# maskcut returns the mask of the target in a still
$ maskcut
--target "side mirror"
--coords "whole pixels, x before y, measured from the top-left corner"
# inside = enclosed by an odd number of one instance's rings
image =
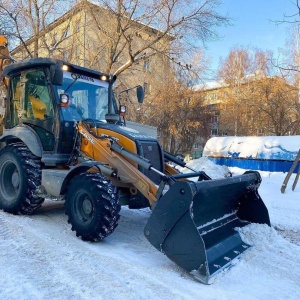
[[[120,105],[119,110],[119,115],[121,116],[125,116],[126,112],[126,106],[124,105]]]
[[[68,94],[60,94],[60,106],[64,107],[68,107],[70,102],[70,99]]]
[[[61,86],[63,82],[63,72],[61,66],[58,64],[50,67],[51,78],[52,84],[56,85]]]
[[[143,103],[144,97],[144,90],[142,86],[138,85],[137,88],[137,98],[139,103]]]

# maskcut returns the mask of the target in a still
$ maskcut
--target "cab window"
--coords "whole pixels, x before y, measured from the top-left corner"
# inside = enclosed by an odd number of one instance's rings
[[[21,81],[24,86],[23,89],[24,94],[23,101],[23,111],[26,117],[30,119],[41,120],[46,120],[53,117],[53,103],[52,103],[45,74],[42,69],[24,71],[21,77]]]

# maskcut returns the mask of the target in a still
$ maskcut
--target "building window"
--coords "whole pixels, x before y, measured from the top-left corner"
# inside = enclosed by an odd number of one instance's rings
[[[147,94],[151,93],[151,84],[146,82],[145,81],[143,86],[144,90],[144,93]]]
[[[213,105],[209,105],[209,110],[212,111],[216,111],[217,107],[215,104],[211,104]]]
[[[63,38],[68,38],[66,37],[70,36],[70,27],[68,27],[70,26],[66,27],[64,33],[63,34]]]
[[[147,60],[144,60],[144,64],[143,67],[145,72],[150,72],[150,63],[149,59],[145,59]]]
[[[211,136],[218,136],[218,129],[212,129],[211,132]]]
[[[78,21],[75,26],[75,32],[80,32],[80,25],[81,27],[80,21]]]
[[[55,47],[58,41],[57,34],[58,33],[54,33],[52,36],[52,45],[50,46]]]
[[[199,144],[197,143],[194,144],[194,149],[198,149],[199,148]]]
[[[257,135],[263,135],[264,134],[264,130],[261,128],[259,129],[257,129]]]
[[[217,97],[216,93],[212,93],[211,96],[211,100],[213,100],[217,99]]]
[[[63,56],[63,60],[68,61],[70,60],[71,54],[70,50],[65,50],[62,55]]]
[[[219,115],[213,115],[212,118],[212,123],[218,123],[219,119]]]

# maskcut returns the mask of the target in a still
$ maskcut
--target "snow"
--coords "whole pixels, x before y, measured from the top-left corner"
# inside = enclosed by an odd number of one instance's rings
[[[225,166],[221,166],[217,165],[206,157],[201,157],[203,158],[193,160],[187,163],[187,166],[192,169],[198,171],[203,171],[210,177],[214,179],[223,178],[228,176],[230,172],[229,168]],[[189,173],[192,171],[187,168],[179,168],[179,172],[180,171],[184,173]]]
[[[241,255],[241,259],[236,261],[232,267],[217,275],[212,285],[202,285],[153,247],[143,235],[143,229],[151,213],[149,209],[130,210],[126,207],[122,207],[119,225],[113,234],[100,243],[83,242],[72,232],[65,216],[63,203],[47,201],[33,216],[15,216],[0,211],[0,268],[1,280],[0,299],[128,299],[170,299],[175,300],[188,299],[250,299],[300,299],[300,183],[293,192],[291,187],[295,174],[291,178],[285,194],[281,194],[280,189],[286,174],[282,173],[260,172],[263,180],[259,192],[269,211],[272,227],[266,225],[252,224],[239,229],[242,239],[253,246]],[[244,170],[213,165],[209,160],[204,158],[188,162],[189,167],[199,170],[204,169],[213,178],[225,176],[229,171],[235,174],[242,174]]]
[[[216,81],[208,82],[201,84],[196,85],[192,88],[196,91],[200,91],[204,90],[205,91],[217,89],[226,87],[229,85],[223,80],[219,80],[221,81]]]
[[[295,135],[293,136],[264,136],[260,137],[256,136],[239,137],[235,136],[217,137],[213,137],[208,140],[203,151],[203,156],[220,157],[230,157],[249,158],[266,159],[287,160],[294,161],[298,153],[300,145],[300,136]]]

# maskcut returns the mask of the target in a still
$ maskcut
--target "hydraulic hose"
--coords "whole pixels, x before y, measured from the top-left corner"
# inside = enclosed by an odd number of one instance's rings
[[[122,147],[115,142],[113,142],[110,148],[114,151],[127,158],[135,162],[142,167],[148,170],[150,170],[152,166],[149,160],[139,156],[134,153],[131,152]]]

